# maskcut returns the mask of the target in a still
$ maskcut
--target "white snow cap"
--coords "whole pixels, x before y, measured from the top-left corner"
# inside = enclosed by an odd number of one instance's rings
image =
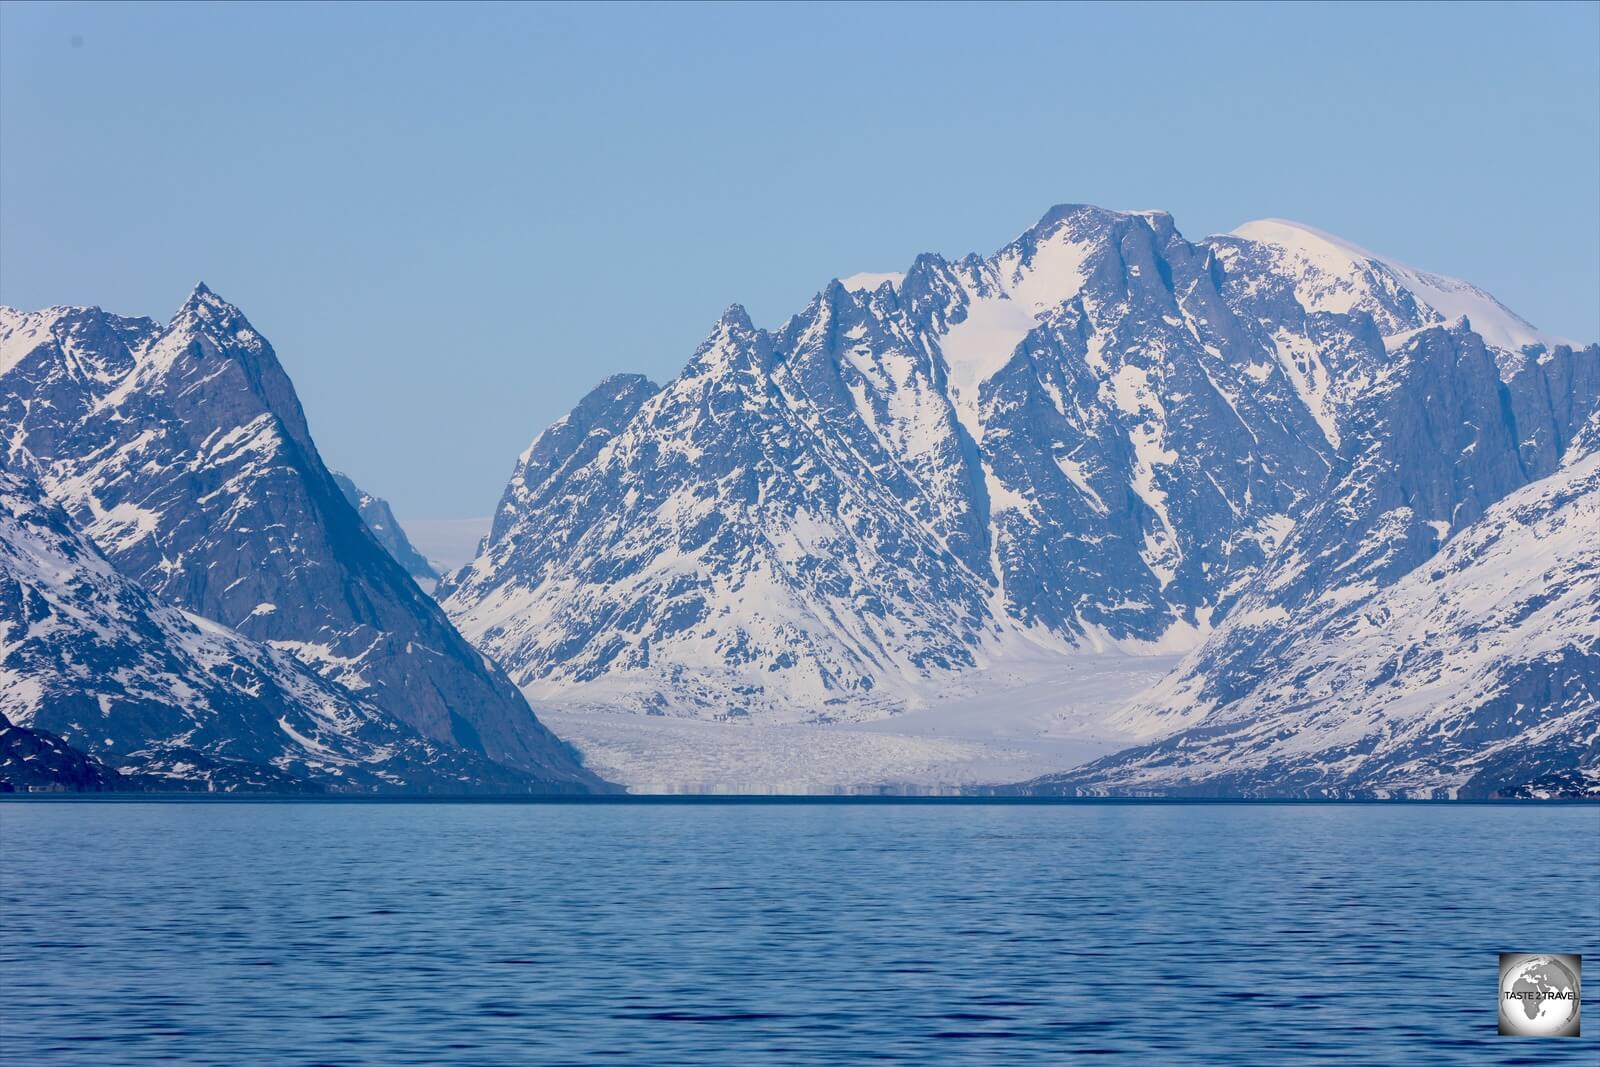
[[[838,280],[846,290],[854,291],[871,292],[879,288],[883,283],[888,282],[897,289],[903,281],[905,276],[903,272],[862,272]]]
[[[1349,276],[1353,270],[1371,264],[1387,269],[1418,301],[1438,314],[1443,322],[1452,322],[1465,316],[1484,341],[1494,347],[1515,352],[1530,344],[1551,348],[1563,344],[1579,347],[1575,342],[1540,331],[1487,292],[1465,281],[1418,270],[1305,224],[1283,219],[1264,219],[1245,223],[1231,231],[1232,236],[1283,248],[1307,263],[1330,275]]]

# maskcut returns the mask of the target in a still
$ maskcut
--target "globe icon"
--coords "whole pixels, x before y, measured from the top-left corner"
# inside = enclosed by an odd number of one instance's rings
[[[1571,1032],[1579,1012],[1580,990],[1578,977],[1566,963],[1556,957],[1540,955],[1519,960],[1504,971],[1500,985],[1500,1009],[1502,1032],[1530,1036],[1551,1036]]]

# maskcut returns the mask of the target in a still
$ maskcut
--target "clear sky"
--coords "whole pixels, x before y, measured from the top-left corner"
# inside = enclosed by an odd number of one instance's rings
[[[487,515],[527,441],[609,372],[673,376],[727,304],[745,303],[758,323],[778,325],[835,275],[904,268],[919,251],[993,251],[1059,201],[1170,211],[1191,239],[1267,215],[1301,220],[1417,266],[1473,279],[1543,329],[1588,341],[1600,336],[1600,5],[1026,7],[983,6],[94,6],[0,4],[0,302],[28,308],[71,302],[166,319],[200,278],[240,307],[271,340],[296,383],[324,457],[412,518]]]

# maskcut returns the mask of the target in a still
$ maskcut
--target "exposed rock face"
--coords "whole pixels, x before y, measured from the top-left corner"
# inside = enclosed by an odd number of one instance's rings
[[[236,309],[201,285],[169,324],[114,316],[93,308],[57,308],[30,314],[0,310],[0,425],[11,460],[32,455],[48,492],[61,501],[119,572],[163,600],[291,654],[326,678],[443,747],[474,752],[561,789],[587,789],[599,784],[542,725],[503,674],[461,638],[436,605],[374,538],[319,458],[295,395],[271,348]]]
[[[87,754],[84,767],[42,742],[29,762],[60,764],[72,788],[135,788],[200,790],[474,792],[542,792],[549,784],[493,763],[481,754],[428,739],[277,649],[250,640],[210,620],[158,603],[147,591],[120,573],[25,473],[0,471],[0,709],[10,722]],[[107,771],[96,787],[96,767]]]
[[[1420,565],[1395,578],[1383,576],[1384,548],[1409,549],[1405,523],[1397,518],[1382,523],[1385,536],[1366,537],[1381,551],[1358,555],[1356,581],[1327,588],[1313,607],[1290,612],[1282,620],[1229,627],[1143,713],[1182,715],[1194,725],[1070,773],[1030,783],[1025,791],[1045,793],[1170,792],[1216,795],[1600,796],[1600,416],[1596,416],[1557,472],[1507,495]],[[1212,697],[1214,678],[1234,687],[1230,700]],[[1438,464],[1447,479],[1452,465]]]
[[[411,543],[393,513],[387,501],[363,491],[346,475],[337,471],[331,471],[332,476],[347,500],[355,509],[379,543],[405,570],[411,577],[420,581],[436,581],[439,576],[430,563]]]

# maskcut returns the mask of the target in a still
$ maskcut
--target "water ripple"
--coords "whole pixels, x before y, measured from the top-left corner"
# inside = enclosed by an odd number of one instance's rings
[[[971,1063],[1058,1064],[1071,1061],[1187,1064],[1600,1062],[1596,1037],[1531,1044],[1495,1034],[1496,954],[1500,951],[1580,951],[1600,960],[1600,809],[1571,807],[1128,805],[443,805],[4,803],[0,807],[0,1056],[4,1064],[402,1065]],[[1585,996],[1590,1035],[1600,1032],[1600,1004]]]

